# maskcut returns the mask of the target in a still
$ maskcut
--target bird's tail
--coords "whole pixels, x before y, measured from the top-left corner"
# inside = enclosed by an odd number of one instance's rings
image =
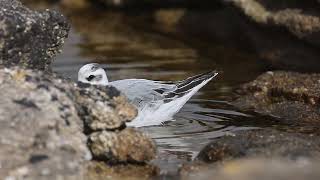
[[[179,82],[177,85],[178,89],[176,91],[177,93],[186,92],[187,92],[198,86],[205,81],[209,81],[218,74],[216,71],[212,71],[208,72],[193,76],[194,77],[190,77],[184,80]],[[200,89],[202,87],[201,85]]]
[[[165,101],[166,105],[161,109],[161,112],[167,112],[168,116],[172,117],[175,113],[177,113],[190,98],[213,78],[219,74],[215,71],[210,71],[212,72],[209,72],[190,77],[184,80],[177,82],[177,88],[176,90],[165,95],[166,99]]]
[[[209,72],[190,77],[184,80],[176,82],[170,82],[170,84],[174,83],[176,85],[176,89],[172,91],[168,92],[169,91],[156,91],[161,94],[165,97],[163,101],[164,101],[164,104],[161,104],[157,110],[152,114],[153,117],[157,117],[160,122],[161,122],[172,119],[173,115],[177,113],[190,98],[201,88],[205,85],[213,78],[218,74],[216,71],[213,71]]]
[[[165,98],[181,97],[186,95],[190,93],[190,97],[194,94],[201,88],[206,84],[213,78],[219,74],[215,71],[212,71],[208,72],[193,76],[181,81],[179,81],[176,83],[177,87],[177,89],[172,92],[168,93]]]

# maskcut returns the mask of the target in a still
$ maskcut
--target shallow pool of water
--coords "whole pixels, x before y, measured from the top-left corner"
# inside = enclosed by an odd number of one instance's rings
[[[191,42],[187,43],[146,29],[136,29],[125,23],[122,19],[129,19],[133,21],[132,17],[127,17],[119,13],[108,13],[95,15],[90,14],[79,17],[70,17],[72,24],[72,28],[62,54],[58,56],[54,64],[54,71],[76,80],[78,69],[83,65],[90,62],[97,62],[105,65],[110,80],[115,80],[127,78],[144,78],[158,80],[180,80],[196,74],[212,70],[217,70],[221,72],[218,76],[196,94],[175,117],[175,121],[166,122],[160,126],[145,127],[141,129],[150,135],[157,142],[159,157],[153,162],[161,166],[163,172],[176,170],[179,164],[193,159],[206,144],[216,138],[235,131],[263,127],[259,122],[259,117],[251,113],[241,112],[228,104],[233,94],[233,90],[241,84],[255,78],[262,70],[255,57],[239,51],[224,48],[222,44],[216,44],[212,42],[206,47],[199,48]]]

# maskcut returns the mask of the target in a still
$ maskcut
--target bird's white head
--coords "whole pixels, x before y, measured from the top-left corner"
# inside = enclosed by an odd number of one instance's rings
[[[107,85],[108,83],[108,79],[105,71],[99,64],[95,63],[89,63],[91,64],[87,64],[81,67],[78,73],[78,81],[83,83],[87,83],[95,85]]]

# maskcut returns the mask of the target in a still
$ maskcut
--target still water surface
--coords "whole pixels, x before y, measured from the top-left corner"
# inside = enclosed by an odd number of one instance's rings
[[[106,67],[109,81],[127,78],[143,78],[157,80],[180,80],[196,74],[212,70],[217,70],[221,72],[217,77],[197,93],[183,108],[175,117],[175,121],[167,122],[160,126],[147,127],[141,128],[155,140],[158,146],[159,156],[154,162],[162,167],[162,171],[172,171],[177,168],[180,163],[193,159],[206,144],[216,138],[235,131],[261,127],[258,122],[260,118],[251,113],[241,112],[228,104],[236,87],[243,83],[255,78],[262,70],[255,57],[233,49],[225,49],[223,45],[212,42],[205,45],[198,46],[191,41],[187,42],[145,29],[136,29],[122,21],[129,18],[117,13],[109,13],[98,15],[85,15],[81,17],[71,17],[72,29],[62,54],[58,56],[54,64],[54,71],[76,80],[78,69],[86,63],[95,62],[101,63]]]

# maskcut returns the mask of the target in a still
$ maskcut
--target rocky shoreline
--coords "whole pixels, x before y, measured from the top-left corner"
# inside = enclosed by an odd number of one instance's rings
[[[194,162],[184,165],[180,170],[180,174],[183,179],[192,179],[196,177],[202,177],[199,179],[209,179],[213,176],[216,176],[220,179],[254,179],[261,178],[268,179],[272,178],[279,179],[317,179],[320,174],[314,170],[319,167],[318,163],[320,153],[319,134],[318,126],[320,121],[319,114],[319,93],[318,89],[320,77],[319,74],[306,74],[294,72],[276,71],[272,72],[270,71],[261,75],[254,81],[244,84],[237,90],[237,94],[231,104],[243,111],[253,111],[268,116],[276,118],[277,124],[282,126],[282,128],[277,127],[254,130],[240,131],[236,133],[227,134],[221,138],[217,138],[200,152]],[[303,169],[309,169],[305,172]],[[297,168],[299,165],[301,169]]]

